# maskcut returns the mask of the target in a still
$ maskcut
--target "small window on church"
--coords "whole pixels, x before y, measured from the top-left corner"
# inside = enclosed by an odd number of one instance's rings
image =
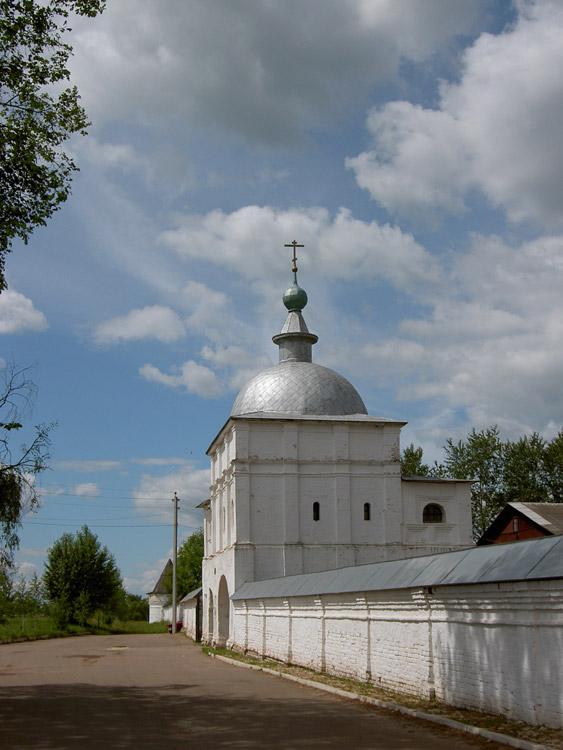
[[[319,502],[314,502],[313,505],[313,520],[315,521],[319,521],[320,519],[320,506]]]
[[[519,530],[518,525],[518,519],[516,516],[513,520],[513,530],[516,534]]]
[[[368,522],[371,518],[371,508],[370,503],[365,503],[364,506],[364,520]]]
[[[431,503],[425,506],[423,513],[423,523],[442,523],[444,520],[444,516],[443,509],[439,505]]]

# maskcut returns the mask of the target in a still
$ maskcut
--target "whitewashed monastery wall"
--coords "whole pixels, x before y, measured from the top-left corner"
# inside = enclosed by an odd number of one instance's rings
[[[183,630],[186,635],[194,640],[197,640],[198,630],[198,622],[197,622],[199,613],[198,598],[194,597],[189,601],[183,604],[182,620],[183,624]]]
[[[436,698],[451,705],[478,709],[534,724],[563,727],[563,687],[561,655],[563,651],[563,580],[510,582],[368,592],[364,593],[233,601],[230,645],[234,648],[346,677],[374,683],[395,691]]]
[[[160,622],[166,619],[165,609],[170,602],[170,596],[167,594],[151,594],[149,597],[149,623],[155,623]]]

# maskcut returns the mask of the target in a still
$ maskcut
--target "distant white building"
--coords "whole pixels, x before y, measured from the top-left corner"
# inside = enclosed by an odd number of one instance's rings
[[[172,567],[172,561],[168,560],[153,590],[148,592],[149,602],[149,623],[161,622],[170,619],[170,614],[166,609],[170,609],[171,596],[168,592],[165,583],[168,574]]]

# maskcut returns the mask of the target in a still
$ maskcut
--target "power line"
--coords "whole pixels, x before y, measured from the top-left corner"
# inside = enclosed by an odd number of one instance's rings
[[[89,484],[89,482],[79,482],[65,483],[67,484],[52,482],[46,482],[42,481],[36,486],[41,487],[68,488],[83,484]],[[116,492],[120,493],[129,491],[122,487],[118,488],[112,487],[99,487],[100,490],[107,492]],[[146,490],[144,491],[150,494],[162,494],[162,490]],[[92,482],[93,485],[98,483]]]
[[[155,528],[159,527],[168,528],[172,525],[171,523],[153,524],[137,524],[125,525],[117,524],[113,525],[111,524],[93,523],[84,521],[80,523],[70,522],[59,523],[43,522],[23,519],[21,523],[29,525],[37,525],[48,526],[65,527],[69,526],[76,527],[81,527],[85,525],[100,528]],[[200,527],[195,527],[184,524],[178,524],[179,527],[189,529],[196,529]]]
[[[46,499],[51,498],[50,502],[55,502],[55,498],[62,497],[66,497],[77,498],[94,501],[100,497],[104,500],[111,500],[140,501],[146,500],[153,501],[163,500],[163,502],[169,500],[159,491],[155,491],[150,495],[136,495],[133,491],[130,495],[114,496],[104,496],[102,493],[108,489],[106,488],[95,487],[99,494],[76,493],[63,491],[51,494],[47,493],[41,493],[42,485],[37,485],[35,489]],[[187,498],[195,502],[201,502],[201,494],[199,497],[187,495]]]
[[[105,517],[98,520],[114,521],[123,520],[128,520],[148,518],[156,517],[165,515],[161,511],[160,513],[142,514],[131,514],[126,516],[110,517]],[[49,517],[48,521],[66,521],[66,518]],[[31,516],[28,520],[34,520]]]

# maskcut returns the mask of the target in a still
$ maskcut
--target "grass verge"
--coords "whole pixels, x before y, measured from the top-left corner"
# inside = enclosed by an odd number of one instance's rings
[[[166,622],[148,624],[146,621],[116,621],[109,625],[100,625],[93,621],[85,626],[71,625],[64,629],[58,628],[51,617],[30,616],[25,618],[10,618],[0,624],[0,643],[47,638],[57,638],[87,634],[104,635],[160,633],[167,632]]]
[[[349,692],[431,714],[446,717],[462,723],[496,732],[530,742],[541,744],[556,750],[563,750],[563,734],[560,730],[542,726],[536,726],[504,717],[475,710],[458,708],[433,700],[428,700],[414,696],[398,693],[370,684],[317,672],[306,668],[248,654],[244,655],[227,649],[214,649],[203,645],[203,651],[246,663],[251,664],[327,685]]]

